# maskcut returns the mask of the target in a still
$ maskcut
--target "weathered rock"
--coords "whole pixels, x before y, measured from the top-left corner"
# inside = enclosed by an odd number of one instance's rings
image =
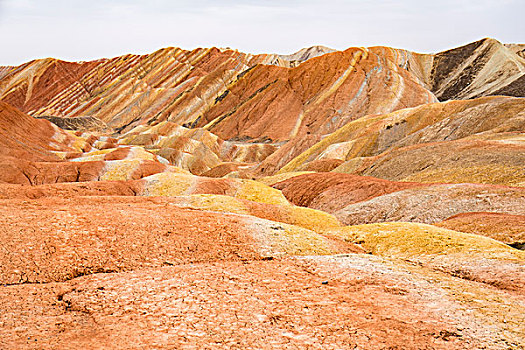
[[[213,347],[221,349],[240,347],[313,348],[359,348],[378,349],[397,346],[406,349],[458,349],[479,348],[494,349],[519,348],[523,346],[523,299],[489,286],[397,261],[366,255],[291,258],[268,261],[219,261],[207,263],[185,264],[141,271],[91,275],[60,283],[34,284],[0,287],[0,344],[5,348],[46,347],[82,347],[129,348],[152,347],[160,348]]]
[[[282,168],[279,172],[289,172],[304,168],[310,162],[325,159],[338,159],[346,161],[333,171],[340,172],[349,172],[395,180],[402,180],[405,176],[397,176],[400,172],[408,175],[421,169],[429,171],[444,168],[453,172],[457,168],[458,180],[452,181],[451,176],[440,178],[438,174],[426,182],[484,182],[502,184],[515,184],[522,181],[519,169],[523,161],[520,150],[525,122],[525,99],[504,97],[488,97],[466,101],[452,101],[444,103],[428,104],[383,115],[370,115],[349,123],[311,147]],[[497,163],[500,168],[491,170],[487,165]],[[485,178],[476,178],[476,173],[487,172]],[[518,171],[517,179],[512,173]],[[481,154],[492,154],[484,158]],[[462,175],[462,167],[470,167],[464,170]],[[421,181],[415,177],[412,181]],[[483,170],[475,171],[480,166]]]
[[[0,255],[0,284],[39,283],[68,280],[82,275],[106,272],[116,272],[139,268],[220,260],[250,260],[285,254],[296,255],[328,254],[353,251],[350,245],[328,239],[313,231],[300,227],[257,218],[252,216],[184,209],[180,200],[172,203],[169,199],[113,196],[105,197],[44,198],[32,200],[0,200],[0,204],[3,215],[0,219],[0,233],[2,244]],[[264,207],[251,206],[251,211],[263,211]],[[329,214],[319,213],[318,216],[328,218]],[[332,217],[333,223],[337,225],[337,221]],[[39,225],[33,225],[36,219]],[[283,208],[282,215],[287,215]]]
[[[201,175],[225,162],[229,162],[234,165],[243,166],[247,163],[259,163],[271,154],[277,149],[276,145],[265,143],[247,143],[231,141],[224,141],[217,136],[202,128],[188,128],[169,122],[162,122],[152,127],[141,125],[122,136],[119,142],[122,144],[135,145],[146,147],[149,151],[161,156],[174,165],[197,175]]]
[[[0,101],[0,157],[4,158],[11,157],[10,161],[16,162],[16,159],[27,161],[58,161],[60,158],[53,152],[69,152],[85,150],[87,151],[91,148],[84,140],[67,133],[48,121],[42,120],[37,120],[21,112],[21,111],[6,103]]]
[[[363,248],[376,255],[399,258],[441,271],[461,278],[484,283],[514,292],[523,296],[525,292],[524,284],[525,280],[525,252],[514,249],[502,243],[486,237],[449,230],[429,225],[410,223],[383,223],[376,224],[345,227],[335,230],[333,235],[343,238],[349,242],[359,243]]]
[[[383,178],[396,181],[439,182],[458,183],[468,182],[514,186],[521,186],[525,181],[525,143],[519,142],[463,140],[456,141],[424,144],[397,149],[380,156],[370,164],[357,171],[359,174]]]
[[[249,215],[278,222],[299,226],[305,228],[321,233],[332,228],[341,226],[340,222],[333,216],[322,211],[290,205],[282,204],[271,204],[255,202],[229,196],[203,194],[205,195],[177,196],[171,203],[182,208],[186,208]]]
[[[314,173],[295,176],[281,182],[275,183],[272,187],[281,190],[284,196],[292,203],[299,206],[303,206],[321,210],[331,213],[334,213],[343,208],[351,204],[364,201],[386,194],[405,189],[424,186],[427,186],[421,183],[395,182],[374,178],[347,174],[331,173]]]
[[[88,62],[71,63],[53,59],[36,60],[17,67],[0,67],[0,345],[1,349],[110,348],[159,348],[466,349],[519,349],[525,347],[525,254],[523,250],[525,207],[525,99],[492,95],[525,96],[523,45],[504,45],[487,39],[430,56],[387,47],[355,48],[339,51],[314,46],[291,55],[251,55],[228,49],[163,49],[148,55],[131,55]]]
[[[513,215],[501,213],[485,212],[472,212],[470,213],[463,213],[452,216],[443,221],[433,224],[436,226],[442,227],[458,231],[486,236],[504,243],[516,248],[521,249],[525,248],[525,215]]]
[[[471,184],[440,184],[424,187],[411,188],[384,195],[362,202],[348,205],[334,214],[346,225],[354,225],[378,222],[399,221],[407,221],[433,224],[442,221],[456,214],[472,212],[483,212],[488,211],[496,213],[505,213],[515,215],[525,215],[525,188]]]
[[[432,90],[440,100],[459,99],[465,99],[489,95],[495,95],[524,96],[525,88],[525,59],[496,40],[488,38],[464,46],[439,53],[432,57],[432,69],[426,79]]]
[[[217,179],[165,172],[146,177],[140,181],[142,189],[139,195],[148,196],[177,196],[195,194],[210,194],[225,195],[257,202],[271,204],[280,204],[287,205],[289,203],[280,191],[276,190],[257,181],[241,179]]]

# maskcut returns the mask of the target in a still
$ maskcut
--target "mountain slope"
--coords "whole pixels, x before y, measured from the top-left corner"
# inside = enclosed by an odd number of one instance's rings
[[[453,99],[467,99],[491,95],[503,95],[520,97],[525,96],[525,60],[515,48],[506,46],[494,39],[485,39],[457,48],[438,53],[424,59],[431,62],[431,70],[426,72],[422,77],[427,86],[441,101]]]
[[[308,163],[324,159],[337,159],[346,161],[333,171],[354,173],[395,180],[435,182],[475,182],[505,184],[521,184],[525,179],[523,172],[522,141],[525,128],[525,99],[506,97],[485,97],[478,99],[429,104],[381,115],[372,115],[361,118],[344,126],[304,152],[281,169],[281,173],[302,170]],[[409,177],[423,171],[429,173],[429,177]]]
[[[430,56],[387,47],[350,48],[342,52],[315,46],[290,55],[252,55],[228,49],[162,49],[148,55],[131,55],[78,63],[49,59],[31,61],[18,67],[0,67],[0,345],[1,349],[50,348],[173,348],[444,349],[524,349],[525,341],[525,98],[493,95],[499,93],[522,96],[522,47],[487,39]]]

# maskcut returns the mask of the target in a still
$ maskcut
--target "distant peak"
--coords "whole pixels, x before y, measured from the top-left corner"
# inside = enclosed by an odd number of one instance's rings
[[[323,55],[327,53],[335,52],[336,50],[325,46],[317,45],[318,46],[313,46],[306,48],[304,48],[292,54],[288,55],[280,55],[278,56],[287,61],[296,62],[301,63],[309,59]]]

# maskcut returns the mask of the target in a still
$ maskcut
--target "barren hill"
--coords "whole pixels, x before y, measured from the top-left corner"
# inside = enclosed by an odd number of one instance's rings
[[[387,47],[349,48],[341,52],[317,45],[290,55],[253,55],[229,49],[162,49],[147,55],[130,55],[87,62],[66,62],[51,58],[32,61],[17,67],[0,67],[0,349],[133,348],[176,349],[180,348],[437,349],[524,349],[525,343],[525,109],[523,44],[504,45],[493,39],[486,39],[437,54],[422,54]]]

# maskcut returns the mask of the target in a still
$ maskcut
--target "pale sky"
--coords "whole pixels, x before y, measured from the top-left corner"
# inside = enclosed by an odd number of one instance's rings
[[[163,47],[173,46],[188,49],[213,46],[235,48],[245,52],[289,54],[308,46],[323,45],[342,50],[352,46],[366,46],[383,45],[423,52],[437,52],[486,37],[492,37],[506,43],[525,43],[525,0],[379,0],[375,1],[359,0],[268,0],[264,1],[248,0],[127,0],[0,0],[0,65],[17,65],[35,58],[53,57],[73,61],[119,56],[128,53],[149,53]]]

